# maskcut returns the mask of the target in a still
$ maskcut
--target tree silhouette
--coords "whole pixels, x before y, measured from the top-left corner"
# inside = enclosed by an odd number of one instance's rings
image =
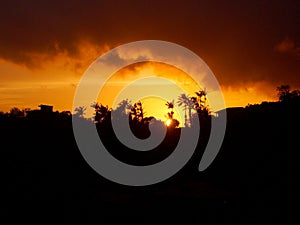
[[[93,107],[95,111],[95,119],[94,117],[95,123],[101,123],[105,120],[107,119],[108,115],[110,115],[110,108],[109,110],[108,106],[105,106],[100,103],[101,104],[95,103],[91,105],[92,109]]]
[[[199,91],[194,93],[197,95],[195,103],[196,108],[202,109],[205,105],[206,107],[206,102],[207,98],[206,97],[207,93],[206,90],[199,90]]]
[[[143,106],[141,101],[139,101],[135,103],[134,104],[131,109],[130,113],[131,117],[130,118],[132,122],[137,123],[143,122],[144,118],[144,113]]]
[[[277,88],[279,100],[281,102],[287,102],[298,99],[300,98],[300,90],[295,90],[291,91],[290,86],[291,85],[282,85],[278,87]]]
[[[86,108],[87,107],[81,106],[78,107],[74,109],[75,113],[74,115],[80,118],[83,118],[85,114]]]
[[[171,128],[175,128],[179,126],[179,121],[173,118],[174,113],[173,108],[174,110],[174,100],[173,100],[169,102],[167,101],[165,105],[166,105],[168,109],[171,109],[171,111],[167,113],[167,118],[168,118],[167,122],[167,126]]]
[[[23,117],[24,115],[24,111],[23,111],[16,107],[14,107],[10,109],[9,115],[12,117]]]
[[[191,126],[191,121],[192,115],[191,111],[194,107],[194,103],[193,102],[189,96],[183,93],[184,94],[182,94],[178,97],[178,101],[177,102],[178,106],[182,106],[184,107],[185,117],[185,125],[186,127]],[[188,111],[188,119],[187,116],[187,109]]]
[[[168,119],[171,119],[172,121],[174,112],[173,110],[174,108],[174,100],[173,100],[169,102],[167,101],[165,105],[166,105],[168,109],[171,109],[171,111],[167,113],[168,117]]]
[[[118,104],[118,105],[116,109],[112,110],[114,111],[115,118],[112,118],[118,120],[122,119],[126,119],[127,116],[127,119],[129,115],[132,108],[132,106],[131,102],[127,99],[126,99],[122,101]]]
[[[278,93],[279,101],[283,102],[288,100],[289,98],[290,100],[290,93],[291,95],[290,89],[290,85],[282,85],[278,87],[277,88]]]
[[[194,104],[194,106],[197,112],[200,117],[207,117],[210,113],[210,111],[207,104],[207,93],[205,89],[204,90],[200,90],[197,92],[194,93],[198,96],[196,97],[191,97],[191,99]]]

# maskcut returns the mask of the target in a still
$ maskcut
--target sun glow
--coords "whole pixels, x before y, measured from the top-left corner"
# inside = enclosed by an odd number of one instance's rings
[[[170,126],[172,121],[173,120],[169,119],[166,121],[166,125],[169,126]]]
[[[165,102],[175,100],[177,103],[177,98],[183,92],[178,88],[180,88],[192,95],[196,91],[200,89],[196,82],[183,71],[173,66],[155,62],[148,62],[144,63],[137,63],[119,70],[108,80],[103,88],[100,92],[97,101],[105,105],[115,108],[118,106],[113,104],[118,96],[125,99],[131,100],[135,98],[136,94],[150,89],[159,87],[170,95],[167,99],[163,99],[155,95],[155,91],[152,96],[146,96],[145,98],[139,99],[143,102],[144,112],[146,117],[153,116],[157,119],[162,121],[166,121],[168,109],[165,105]],[[175,104],[173,118],[179,121],[182,127],[184,124],[184,110]],[[148,78],[144,84],[142,81],[132,86],[132,91],[127,92],[129,95],[125,97],[119,95],[124,88],[137,79],[137,78],[142,79]],[[171,86],[167,83],[162,81],[161,79],[165,79],[169,80],[179,87],[174,89],[170,90]],[[121,101],[117,101],[115,103],[117,104]],[[171,124],[172,121],[168,122]]]

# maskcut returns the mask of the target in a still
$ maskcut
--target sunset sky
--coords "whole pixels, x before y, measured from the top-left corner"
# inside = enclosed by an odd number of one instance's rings
[[[76,87],[81,77],[90,64],[102,54],[111,49],[125,43],[142,40],[162,40],[179,44],[191,50],[204,60],[213,72],[221,85],[227,107],[238,106],[276,100],[276,87],[282,84],[289,84],[294,88],[300,89],[300,2],[296,0],[250,1],[213,1],[209,0],[185,1],[105,1],[88,0],[82,1],[76,0],[72,1],[60,0],[38,1],[29,0],[25,1],[1,1],[0,17],[0,111],[7,111],[14,106],[21,108],[30,108],[35,109],[41,103],[54,105],[54,110],[71,110]],[[142,68],[139,72],[144,71],[162,73],[168,78],[172,78],[171,71],[165,68],[155,69],[150,66]],[[116,91],[122,82],[128,82],[133,73],[128,72],[127,75],[119,75],[113,83]],[[111,104],[108,96],[101,100],[106,104]],[[181,80],[178,75],[173,77],[175,82]]]

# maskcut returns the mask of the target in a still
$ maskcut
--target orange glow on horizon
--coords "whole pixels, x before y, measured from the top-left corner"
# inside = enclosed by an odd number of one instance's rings
[[[86,43],[81,43],[78,47],[79,53],[77,57],[71,57],[63,51],[50,59],[43,55],[39,56],[42,60],[38,61],[40,67],[30,68],[0,59],[1,82],[0,89],[0,111],[8,112],[13,107],[36,109],[39,104],[46,104],[53,105],[55,110],[62,111],[67,110],[71,110],[76,87],[85,69],[102,53],[110,48],[107,46],[100,47]],[[117,95],[122,89],[129,82],[137,78],[153,75],[170,79],[187,91],[192,96],[198,88],[189,77],[188,75],[174,67],[157,63],[145,63],[145,64],[136,65],[135,71],[130,68],[124,68],[112,77],[99,95],[98,101],[104,105],[113,106],[113,96]],[[249,82],[242,84],[235,84],[231,86],[221,84],[223,93],[227,107],[244,106],[248,104],[260,103],[263,101],[277,101],[275,86],[266,82]],[[146,109],[147,116],[153,115],[164,121],[167,110],[162,101],[157,106],[156,103],[150,104],[149,100],[145,100],[144,106]],[[174,116],[180,121],[180,125],[183,124],[182,119],[178,118],[179,114]],[[174,94],[173,98],[176,102],[178,96]],[[170,101],[173,99],[166,99]]]
[[[200,88],[194,80],[188,75],[184,72],[173,66],[161,63],[148,62],[146,63],[139,63],[128,66],[119,71],[111,77],[101,91],[98,98],[98,102],[115,108],[118,106],[113,104],[116,97],[125,86],[137,79],[147,78],[147,77],[151,76],[160,78],[164,78],[173,82],[182,89],[192,96],[194,92],[199,90]],[[152,96],[139,100],[141,100],[145,109],[146,116],[153,116],[157,119],[164,121],[166,119],[166,115],[168,111],[167,107],[165,106],[165,102],[174,100],[176,104],[180,92],[172,89],[172,93],[167,93],[172,95],[172,99],[162,99],[158,97]],[[134,89],[130,92],[133,98],[137,92],[142,92],[145,87],[157,86],[161,86],[162,90],[166,89],[166,84],[159,82],[155,82],[155,78],[152,83],[144,83],[134,86]],[[180,126],[184,124],[183,117],[184,119],[183,109],[178,107],[178,108],[174,110],[174,118],[180,122]],[[129,96],[128,100],[131,100]]]

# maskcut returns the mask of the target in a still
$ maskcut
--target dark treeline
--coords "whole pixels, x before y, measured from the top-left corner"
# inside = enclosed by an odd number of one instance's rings
[[[299,224],[299,218],[296,206],[300,200],[298,183],[300,167],[299,158],[300,116],[300,91],[291,91],[288,85],[278,86],[279,101],[226,109],[227,113],[227,129],[222,147],[214,162],[203,172],[198,172],[198,166],[210,133],[210,114],[199,107],[197,111],[200,119],[201,129],[200,141],[192,158],[184,168],[171,178],[158,184],[144,187],[129,187],[113,183],[101,177],[85,162],[78,149],[72,132],[72,116],[81,117],[85,108],[79,108],[74,116],[69,112],[52,112],[52,108],[41,105],[41,110],[21,110],[14,108],[8,113],[0,113],[1,155],[1,164],[3,169],[2,184],[4,189],[2,201],[4,218],[12,223],[16,220],[29,221],[34,224],[61,222],[65,224],[85,224],[106,223],[113,224],[121,218],[124,223],[139,224],[264,224]],[[94,121],[86,120],[87,123],[94,123],[98,130],[99,136],[112,155],[125,162],[136,165],[147,165],[162,160],[172,153],[176,145],[182,129],[188,129],[193,123],[189,99],[185,100],[186,96],[180,96],[178,104],[186,108],[185,128],[180,128],[174,118],[173,125],[168,127],[166,137],[160,146],[148,152],[138,152],[124,147],[115,136],[111,124],[111,109],[98,103],[93,105],[95,112]],[[128,110],[129,114],[121,114],[129,117],[131,131],[139,138],[146,138],[150,135],[149,124],[154,122],[163,125],[165,124],[150,117],[144,117],[142,102],[138,102],[128,107],[124,102],[119,105],[120,110]],[[173,119],[173,101],[166,104],[168,119]],[[196,98],[192,103],[194,108],[201,100]]]

